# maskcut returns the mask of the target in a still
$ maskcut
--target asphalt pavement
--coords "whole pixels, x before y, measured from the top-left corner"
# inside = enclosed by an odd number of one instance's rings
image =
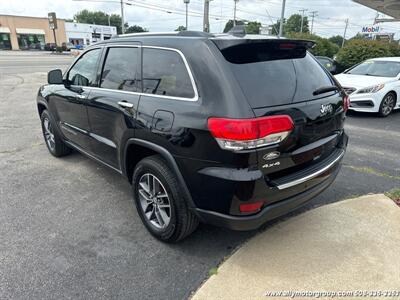
[[[208,277],[208,271],[217,265],[238,246],[256,232],[235,232],[202,224],[195,233],[180,244],[172,245],[160,243],[148,234],[135,211],[129,183],[115,172],[77,153],[61,159],[50,156],[43,141],[35,100],[39,86],[46,82],[46,71],[56,68],[65,69],[74,58],[60,55],[0,52],[0,298],[83,299],[102,299],[107,298],[140,299],[160,298],[167,299],[185,299]],[[384,119],[366,114],[349,114],[346,127],[350,140],[342,169],[335,183],[306,207],[295,213],[299,213],[317,206],[369,193],[382,193],[400,186],[400,111]],[[292,215],[266,224],[261,230]]]

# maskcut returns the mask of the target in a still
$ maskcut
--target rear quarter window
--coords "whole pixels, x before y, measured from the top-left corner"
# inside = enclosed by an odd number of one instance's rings
[[[143,91],[144,93],[183,98],[194,98],[195,94],[193,86],[186,66],[181,56],[178,52],[171,50],[144,48],[143,51]]]

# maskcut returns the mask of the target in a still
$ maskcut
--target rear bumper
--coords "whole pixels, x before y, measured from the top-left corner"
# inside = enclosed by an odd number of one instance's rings
[[[334,181],[340,169],[340,163],[333,166],[329,177],[321,183],[305,191],[290,198],[269,205],[265,207],[257,214],[249,216],[233,216],[197,208],[196,210],[199,217],[203,222],[218,226],[240,231],[244,231],[256,229],[266,222],[288,213],[304,205],[330,186]]]

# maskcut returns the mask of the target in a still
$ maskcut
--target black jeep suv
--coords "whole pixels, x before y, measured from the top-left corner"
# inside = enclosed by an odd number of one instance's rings
[[[49,71],[47,85],[40,87],[37,99],[37,105],[47,146],[52,155],[60,157],[75,149],[126,176],[132,184],[134,201],[141,219],[151,234],[164,241],[178,241],[193,232],[200,221],[239,230],[251,230],[304,204],[328,187],[337,176],[348,140],[343,128],[348,99],[334,79],[307,50],[315,44],[309,41],[270,38],[263,36],[214,35],[197,32],[124,35],[93,45],[78,57],[64,75],[58,70]]]

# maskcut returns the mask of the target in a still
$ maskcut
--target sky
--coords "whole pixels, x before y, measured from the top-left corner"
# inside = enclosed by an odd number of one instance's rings
[[[347,33],[348,38],[360,32],[363,26],[372,25],[377,12],[349,0],[286,0],[285,18],[303,9],[307,9],[306,15],[313,11],[318,11],[314,23],[314,33],[326,37],[337,35],[343,35],[345,26],[345,20],[349,18],[349,25]],[[125,21],[132,25],[136,24],[146,28],[150,31],[173,31],[180,25],[185,25],[185,5],[183,0],[123,0],[133,5],[125,5]],[[72,18],[75,13],[83,9],[100,10],[109,13],[120,13],[120,7],[119,0],[11,0],[0,0],[0,14],[5,14],[46,17],[48,12],[52,11],[56,12],[58,18]],[[237,18],[258,21],[267,26],[278,20],[280,16],[282,0],[238,0],[237,5]],[[229,19],[233,19],[234,0],[211,0],[210,5],[210,22],[211,32],[222,32],[225,24]],[[190,0],[189,9],[189,30],[202,30],[202,17],[204,0]],[[380,26],[382,31],[389,32],[396,32],[396,38],[400,38],[400,23],[388,23]]]

